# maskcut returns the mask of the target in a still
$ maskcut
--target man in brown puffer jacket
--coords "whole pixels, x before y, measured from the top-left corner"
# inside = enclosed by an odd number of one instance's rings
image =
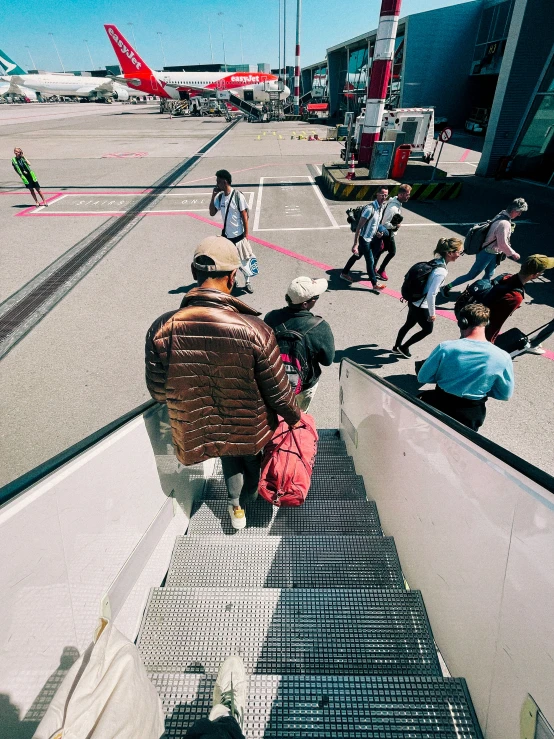
[[[246,526],[245,512],[240,505],[256,499],[260,472],[261,452],[277,425],[277,414],[293,427],[300,419],[300,412],[284,368],[273,331],[259,317],[259,313],[231,295],[240,261],[236,246],[224,237],[212,236],[203,240],[194,252],[192,272],[199,285],[188,293],[177,311],[165,314],[156,320],[149,330],[146,339],[146,382],[153,399],[167,404],[176,454],[182,464],[191,465],[210,458],[220,457],[229,497],[229,513],[233,528],[240,529]]]

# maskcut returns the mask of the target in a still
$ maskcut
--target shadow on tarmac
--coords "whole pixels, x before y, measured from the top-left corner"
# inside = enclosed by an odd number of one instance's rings
[[[187,293],[195,287],[197,287],[197,283],[195,282],[190,283],[190,284],[178,287],[179,288],[172,289],[168,291],[168,294],[185,294]]]
[[[386,376],[383,378],[400,389],[416,397],[420,391],[420,385],[415,374],[411,373],[412,374],[394,375]],[[405,363],[411,365],[412,363]]]
[[[368,277],[364,278],[362,276],[364,272],[355,270],[351,270],[350,274],[354,280],[353,284],[340,279],[340,275],[343,269],[330,269],[325,272],[329,275],[328,290],[333,291],[354,289],[357,291],[361,291],[373,293],[372,289],[361,286],[356,283],[356,280],[369,279]]]
[[[369,369],[379,368],[388,364],[396,364],[399,360],[399,356],[393,353],[388,349],[379,347],[377,344],[363,344],[351,346],[344,350],[338,350],[335,354],[334,363],[340,363],[342,359],[346,358],[350,359],[360,365]]]

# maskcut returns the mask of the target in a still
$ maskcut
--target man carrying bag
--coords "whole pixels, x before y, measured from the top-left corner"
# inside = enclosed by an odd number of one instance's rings
[[[249,223],[248,208],[245,197],[242,193],[231,187],[232,175],[226,170],[221,169],[216,172],[216,186],[213,190],[209,208],[210,216],[215,216],[219,209],[223,220],[223,227],[221,235],[236,245],[241,262],[240,270],[245,278],[244,291],[253,294],[250,278],[258,274],[258,265],[248,239],[249,231]]]

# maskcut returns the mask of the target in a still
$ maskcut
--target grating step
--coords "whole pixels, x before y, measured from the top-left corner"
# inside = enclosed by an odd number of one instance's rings
[[[433,638],[421,595],[418,591],[355,589],[157,588],[152,590],[138,639],[138,646],[148,672],[199,672],[215,675],[224,658],[233,653],[242,655],[248,673],[333,675],[441,675]]]
[[[195,504],[187,534],[191,535],[206,534],[224,534],[244,536],[282,535],[343,534],[378,536],[382,535],[376,504],[369,501],[318,501],[309,497],[302,507],[277,509],[261,499],[246,507],[247,528],[236,532],[231,525],[226,501],[214,500],[201,501]]]
[[[339,484],[330,477],[313,475],[311,485],[308,497],[312,499],[337,501],[340,500],[366,500],[366,494],[364,482],[362,476],[349,476]],[[218,478],[212,477],[207,480],[202,497],[206,500],[227,500],[227,493],[225,483],[222,477]]]
[[[316,458],[313,470],[313,475],[331,474],[350,475],[356,475],[354,463],[351,457],[343,454],[333,454],[325,452],[316,454]],[[213,475],[218,477],[222,475],[221,459],[218,459],[215,464]]]
[[[404,582],[394,542],[391,537],[335,536],[316,536],[280,536],[250,538],[213,536],[185,536],[177,538],[166,585],[170,587],[251,587],[284,588],[389,588],[404,589]]]
[[[461,679],[428,677],[377,677],[252,675],[249,682],[249,697],[245,714],[244,734],[250,739],[361,739],[469,739],[483,739],[465,681]],[[212,705],[212,694],[215,678],[204,675],[156,673],[149,675],[161,698],[166,716],[166,739],[180,739],[195,721],[207,717]]]

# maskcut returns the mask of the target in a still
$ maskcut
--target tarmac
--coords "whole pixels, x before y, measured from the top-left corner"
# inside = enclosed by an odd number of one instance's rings
[[[144,383],[144,335],[156,316],[178,308],[184,293],[193,286],[190,265],[193,248],[204,236],[219,232],[221,219],[209,217],[207,205],[216,169],[227,168],[249,201],[253,246],[261,267],[253,295],[236,293],[262,313],[283,305],[287,284],[299,274],[330,278],[329,291],[318,301],[317,311],[331,323],[338,346],[334,365],[325,369],[311,409],[320,428],[339,426],[338,380],[340,358],[349,357],[410,392],[417,392],[413,361],[425,359],[439,341],[458,337],[451,301],[444,302],[432,336],[412,348],[413,360],[401,359],[390,351],[406,310],[397,298],[404,274],[414,262],[430,258],[438,237],[464,234],[470,224],[495,215],[515,197],[526,197],[531,209],[517,224],[512,245],[524,256],[533,253],[554,254],[550,225],[554,214],[550,190],[524,182],[497,182],[474,177],[483,140],[457,133],[444,149],[438,166],[465,180],[458,200],[408,203],[397,239],[398,253],[388,270],[387,294],[376,296],[362,282],[349,286],[337,277],[349,255],[353,239],[344,214],[348,203],[329,200],[319,189],[322,163],[338,161],[342,143],[291,138],[294,132],[325,134],[326,127],[296,122],[260,124],[239,123],[202,156],[191,170],[135,218],[129,228],[119,235],[93,267],[81,273],[58,303],[44,313],[0,361],[0,457],[0,484],[5,484],[150,398]],[[219,118],[173,118],[157,112],[158,105],[38,105],[0,106],[0,222],[2,226],[0,285],[0,311],[43,279],[53,262],[63,263],[78,245],[115,221],[168,172],[196,153],[228,125]],[[515,360],[516,393],[508,403],[491,400],[482,434],[554,475],[553,430],[554,340],[545,341],[548,356],[522,355]],[[550,273],[530,286],[523,306],[506,325],[529,331],[553,318],[554,292]],[[9,164],[14,145],[21,146],[33,165],[51,207],[37,210]],[[468,270],[472,257],[463,257],[450,271],[451,278]],[[507,259],[499,271],[516,272],[519,266]]]

